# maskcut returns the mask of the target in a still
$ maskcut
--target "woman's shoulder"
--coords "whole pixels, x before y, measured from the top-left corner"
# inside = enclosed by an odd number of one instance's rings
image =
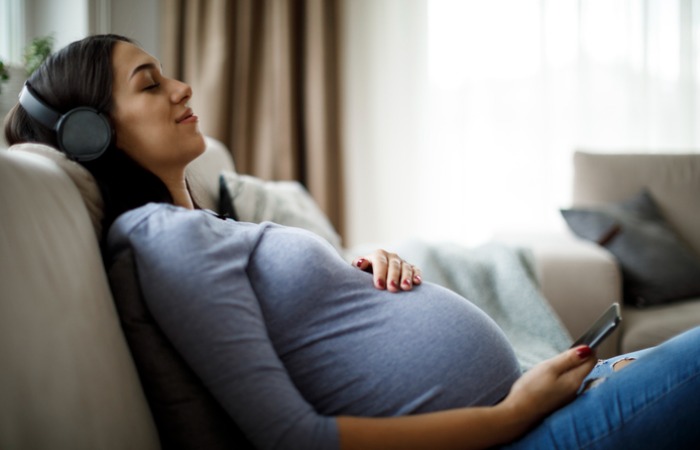
[[[106,241],[108,248],[124,246],[137,239],[153,242],[172,243],[184,239],[191,241],[198,241],[202,245],[215,242],[224,237],[228,239],[254,240],[268,228],[273,225],[268,223],[258,224],[239,222],[220,216],[213,211],[198,209],[193,210],[165,203],[149,203],[124,213],[117,218],[109,229]]]
[[[120,236],[128,235],[147,223],[152,229],[154,225],[164,227],[176,225],[181,217],[192,211],[181,207],[165,203],[149,203],[140,207],[128,211],[120,215],[113,223],[108,232],[108,243]]]

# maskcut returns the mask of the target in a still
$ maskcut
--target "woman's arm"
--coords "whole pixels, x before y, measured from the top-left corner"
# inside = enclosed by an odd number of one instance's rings
[[[380,249],[369,255],[354,259],[352,264],[362,270],[373,273],[374,286],[378,289],[392,292],[409,291],[415,285],[422,284],[421,270],[405,261],[396,254]]]
[[[337,421],[342,450],[361,449],[365,450],[378,449],[388,450],[393,449],[483,449],[513,441],[527,432],[548,415],[573,400],[582,381],[597,361],[588,347],[583,346],[565,352],[534,367],[515,383],[509,395],[500,403],[492,407],[465,408],[433,413],[392,418],[369,418],[339,417]]]

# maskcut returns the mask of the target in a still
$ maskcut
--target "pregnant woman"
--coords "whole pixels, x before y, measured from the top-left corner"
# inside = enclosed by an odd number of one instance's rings
[[[105,35],[84,38],[53,55],[30,77],[18,102],[6,119],[5,133],[8,143],[38,142],[56,146],[85,166],[98,181],[105,203],[106,248],[113,252],[125,246],[133,248],[141,286],[147,305],[171,342],[244,433],[258,448],[329,449],[568,448],[606,449],[631,448],[697,448],[700,435],[696,422],[700,409],[700,329],[695,329],[638,356],[637,360],[596,387],[576,395],[597,360],[586,345],[571,349],[521,374],[509,343],[495,324],[467,300],[439,286],[420,282],[420,272],[396,256],[380,250],[348,266],[329,244],[309,232],[268,223],[253,224],[224,220],[196,207],[185,179],[186,165],[205,150],[197,118],[187,104],[193,93],[188,85],[163,75],[159,61],[123,36]],[[75,114],[90,116],[79,120],[77,128],[69,118]]]

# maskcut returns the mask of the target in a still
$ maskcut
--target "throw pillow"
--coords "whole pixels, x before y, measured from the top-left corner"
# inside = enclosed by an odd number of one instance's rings
[[[237,221],[239,220],[238,215],[235,209],[234,204],[233,198],[232,198],[227,185],[227,180],[229,177],[222,174],[219,178],[219,206],[218,210],[220,214],[224,217],[233,219]]]
[[[328,241],[342,254],[342,247],[340,237],[326,216],[308,192],[298,181],[265,181],[258,178],[229,171],[223,171],[220,176],[220,200],[219,211],[243,222],[259,223],[268,221],[283,225],[301,228],[314,232]]]
[[[561,212],[570,229],[577,235],[607,248],[617,259],[622,270],[625,302],[641,307],[696,297],[700,297],[700,258],[691,251],[680,239],[668,225],[649,192],[645,188],[635,196],[625,201],[594,208],[579,208],[565,209]]]
[[[177,352],[156,323],[144,302],[137,278],[132,250],[126,247],[113,257],[108,270],[109,279],[120,320],[160,437],[162,449],[198,449],[203,450],[254,449],[230,417],[209,392],[197,376]]]

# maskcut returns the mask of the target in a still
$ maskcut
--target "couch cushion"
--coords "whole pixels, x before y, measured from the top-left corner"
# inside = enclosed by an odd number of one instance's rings
[[[82,197],[94,228],[97,239],[101,236],[103,213],[103,200],[98,186],[94,178],[87,169],[78,163],[70,159],[63,153],[52,147],[43,144],[33,143],[14,144],[10,149],[10,152],[27,152],[43,156],[51,160],[63,170],[70,178],[78,189]]]
[[[231,171],[223,171],[220,176],[220,203],[219,210],[227,213],[233,218],[244,222],[259,223],[268,221],[287,226],[302,228],[315,233],[323,238],[336,248],[339,253],[343,253],[340,237],[327,217],[303,185],[296,181],[267,181],[251,176],[238,174]]]
[[[617,259],[621,267],[623,275],[625,302],[639,306],[647,306],[700,296],[700,256],[696,255],[669,227],[660,213],[652,196],[644,189],[636,195],[624,201],[593,207],[562,210],[563,216],[574,233],[607,248]]]
[[[45,157],[25,152],[0,151],[0,329],[0,449],[36,448],[67,449],[159,449],[157,433],[114,308],[98,245],[87,210],[75,185],[62,169]]]
[[[164,449],[184,449],[221,450],[249,449],[253,448],[230,417],[207,390],[200,380],[178,353],[156,323],[143,299],[138,280],[132,250],[124,248],[110,260],[108,272],[118,312],[160,435],[161,443]]]
[[[681,239],[689,245],[697,255],[700,255],[700,184],[700,154],[603,154],[579,151],[574,156],[574,180],[572,201],[574,206],[593,206],[622,200],[630,197],[644,187],[649,190],[672,229],[677,232]]]
[[[219,194],[219,182],[218,175],[224,171],[234,172],[234,164],[230,153],[227,147],[221,142],[209,137],[205,137],[207,148],[205,152],[187,166],[187,179],[194,199],[200,207],[214,211],[217,211]]]
[[[625,307],[622,314],[624,334],[621,343],[621,352],[626,353],[657,345],[670,338],[694,327],[698,326],[700,315],[700,297],[671,305],[662,305],[641,309],[633,307]]]

